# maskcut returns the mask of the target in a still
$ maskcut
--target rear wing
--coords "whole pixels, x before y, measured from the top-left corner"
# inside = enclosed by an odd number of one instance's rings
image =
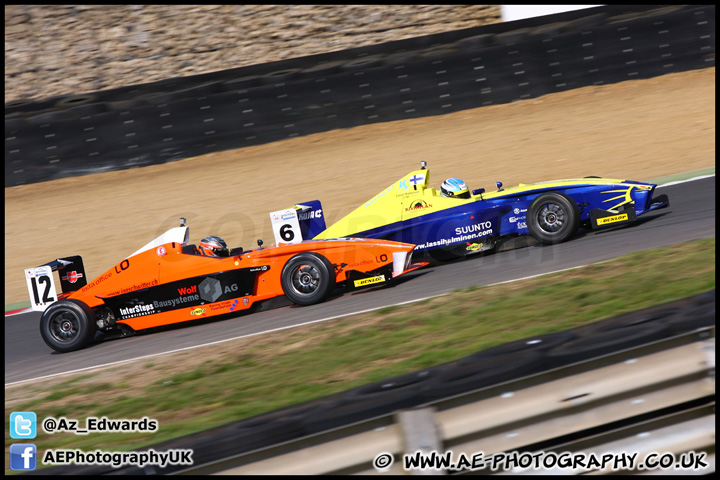
[[[57,259],[41,266],[25,269],[25,275],[33,311],[43,311],[51,304],[58,300],[58,295],[55,284],[53,273],[57,271],[60,280],[61,294],[76,291],[87,285],[87,279],[81,256],[71,256]]]
[[[304,240],[310,240],[325,230],[326,228],[321,202],[317,200],[310,201],[298,204],[291,208],[270,213],[271,220],[275,241],[277,245],[298,243]]]

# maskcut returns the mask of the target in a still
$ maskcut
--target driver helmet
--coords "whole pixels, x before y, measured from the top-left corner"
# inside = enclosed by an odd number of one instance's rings
[[[225,241],[221,238],[217,236],[208,236],[200,241],[199,245],[199,249],[201,253],[208,256],[221,257],[229,257],[229,250]]]
[[[441,195],[445,197],[469,199],[470,197],[470,192],[467,186],[461,179],[457,178],[450,178],[445,180],[441,186]]]

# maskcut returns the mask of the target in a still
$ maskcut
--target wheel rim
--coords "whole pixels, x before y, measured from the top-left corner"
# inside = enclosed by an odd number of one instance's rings
[[[566,212],[559,204],[550,203],[543,206],[538,213],[537,218],[538,224],[543,231],[550,233],[556,233],[562,229],[566,222]]]
[[[49,323],[49,330],[51,335],[54,340],[60,343],[68,343],[74,340],[79,334],[80,327],[79,322],[76,316],[69,312],[59,312],[52,317]]]
[[[313,294],[320,288],[321,276],[319,269],[311,265],[304,264],[298,267],[294,272],[292,276],[292,287],[295,292],[300,295],[307,296]]]

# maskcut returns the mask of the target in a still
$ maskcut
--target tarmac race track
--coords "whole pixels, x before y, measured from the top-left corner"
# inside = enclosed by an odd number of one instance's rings
[[[35,312],[7,317],[5,321],[5,385],[35,378],[98,366],[288,327],[444,294],[459,288],[487,285],[561,270],[606,260],[636,251],[715,236],[715,176],[690,182],[659,187],[658,194],[668,194],[671,207],[640,217],[634,226],[598,231],[581,231],[567,243],[551,246],[538,245],[469,259],[413,272],[404,280],[393,286],[336,295],[322,304],[306,307],[288,306],[228,319],[99,343],[75,352],[60,354],[46,346],[39,333],[40,313]]]

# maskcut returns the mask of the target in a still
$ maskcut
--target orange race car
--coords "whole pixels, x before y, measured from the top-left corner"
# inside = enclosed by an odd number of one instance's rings
[[[309,305],[321,302],[331,295],[336,285],[344,283],[350,288],[382,285],[397,277],[428,264],[410,262],[415,245],[390,241],[359,238],[345,238],[282,244],[264,249],[260,240],[256,250],[245,251],[240,247],[230,250],[219,237],[208,237],[197,246],[189,244],[189,229],[182,218],[180,226],[169,230],[88,283],[81,256],[65,257],[25,271],[33,310],[43,311],[40,323],[41,337],[52,348],[60,352],[78,350],[93,341],[98,330],[112,337],[128,335],[134,331],[204,318],[230,314],[249,309],[262,301],[285,295],[296,304]],[[59,278],[62,293],[57,296],[55,275]]]

